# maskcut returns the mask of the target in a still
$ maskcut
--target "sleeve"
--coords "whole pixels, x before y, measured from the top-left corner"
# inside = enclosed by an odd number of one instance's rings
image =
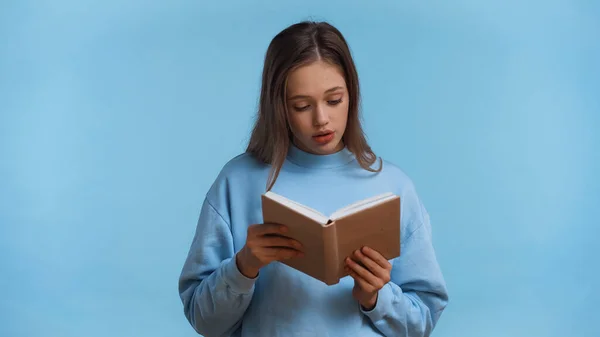
[[[436,258],[432,240],[429,215],[419,202],[419,211],[409,216],[411,222],[405,227],[409,232],[401,248],[401,256],[392,261],[391,281],[380,290],[376,305],[371,311],[361,310],[381,333],[388,337],[426,337],[430,335],[448,302],[448,294],[441,270]]]
[[[232,232],[229,225],[206,198],[201,210],[193,240],[179,279],[179,292],[183,305],[185,316],[196,332],[206,337],[221,336],[228,336],[240,326],[241,320],[250,302],[254,292],[255,279],[248,278],[242,274],[237,267],[234,251]]]

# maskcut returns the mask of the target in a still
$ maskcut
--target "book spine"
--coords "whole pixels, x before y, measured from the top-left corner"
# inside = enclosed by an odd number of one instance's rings
[[[325,283],[329,285],[337,284],[339,280],[340,271],[337,234],[337,222],[333,222],[324,228],[323,237],[325,276]]]

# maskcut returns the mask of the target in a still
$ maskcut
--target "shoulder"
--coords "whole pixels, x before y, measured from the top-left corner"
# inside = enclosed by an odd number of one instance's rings
[[[224,163],[212,185],[208,193],[214,193],[228,185],[235,183],[240,183],[239,187],[247,187],[248,180],[256,179],[264,174],[271,166],[261,162],[249,153],[245,152],[240,154],[239,154]]]
[[[415,185],[413,181],[409,176],[400,166],[393,162],[389,160],[381,158],[381,164],[379,160],[375,161],[377,162],[370,167],[374,169],[378,169],[381,165],[381,170],[378,174],[380,175],[380,179],[383,179],[387,185],[393,189],[392,193],[393,192],[399,195],[416,194],[416,190]]]
[[[391,161],[383,158],[381,160],[382,169],[382,173],[390,179],[394,181],[395,185],[403,186],[406,187],[413,186],[413,182],[406,172],[398,165]]]
[[[382,170],[380,173],[385,180],[388,186],[392,186],[393,192],[400,197],[401,207],[401,217],[402,227],[404,228],[403,239],[407,239],[411,233],[418,229],[423,225],[429,225],[429,215],[417,190],[417,187],[413,180],[400,166],[388,160],[382,160]]]
[[[223,164],[219,172],[207,191],[206,197],[209,203],[217,209],[228,208],[228,206],[234,198],[238,198],[244,195],[255,194],[265,189],[267,176],[271,166],[261,162],[249,153],[244,152],[233,157]]]
[[[269,166],[263,163],[258,160],[248,152],[243,152],[233,157],[224,163],[217,177],[217,181],[230,179],[242,175],[250,175],[258,171],[262,171]]]
[[[415,193],[415,186],[412,180],[406,172],[397,164],[387,159],[380,157],[378,157],[367,169],[359,164],[357,160],[354,160],[354,163],[351,169],[355,172],[360,172],[361,177],[372,179],[374,183],[384,185],[388,191],[400,195],[408,193]]]

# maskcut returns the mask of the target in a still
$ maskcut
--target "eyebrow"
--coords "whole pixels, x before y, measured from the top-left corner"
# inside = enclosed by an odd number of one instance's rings
[[[344,88],[340,86],[336,86],[326,90],[325,93],[325,94],[333,92]],[[303,95],[295,95],[287,99],[290,100],[291,100],[303,98],[309,98],[309,96]]]

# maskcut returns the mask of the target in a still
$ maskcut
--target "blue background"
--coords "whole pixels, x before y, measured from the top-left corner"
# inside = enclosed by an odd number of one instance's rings
[[[362,83],[365,126],[375,152],[401,166],[413,179],[431,215],[437,252],[452,299],[434,335],[467,337],[598,336],[599,269],[600,163],[600,3],[592,1],[270,1],[3,1],[0,5],[0,336],[196,336],[184,318],[177,292],[177,279],[193,235],[202,197],[224,163],[244,149],[256,107],[264,52],[271,38],[287,25],[306,18],[329,20],[345,34],[353,50]]]

